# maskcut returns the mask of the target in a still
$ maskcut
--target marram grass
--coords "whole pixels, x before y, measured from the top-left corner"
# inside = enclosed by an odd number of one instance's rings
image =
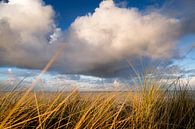
[[[126,92],[79,92],[75,90],[71,92],[29,92],[27,96],[24,91],[18,92],[20,91],[2,92],[0,95],[0,129],[21,129],[25,128],[34,129],[124,129],[191,129],[195,129],[195,101],[192,94],[190,94],[187,88],[182,89],[175,91],[169,91],[162,89],[156,83],[150,83],[150,85],[133,92],[132,91]]]

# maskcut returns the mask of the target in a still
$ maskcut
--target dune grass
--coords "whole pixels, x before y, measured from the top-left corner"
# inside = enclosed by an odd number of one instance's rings
[[[164,89],[157,83],[152,82],[147,87],[145,83],[143,87],[135,91],[123,92],[78,92],[76,89],[71,92],[35,92],[31,91],[26,94],[27,91],[18,91],[2,92],[0,95],[0,128],[5,129],[20,129],[24,128],[47,129],[57,128],[61,129],[65,128],[70,129],[96,129],[94,128],[103,129],[120,129],[124,128],[135,129],[195,129],[195,101],[192,95],[187,88],[182,88],[178,90],[169,91]]]

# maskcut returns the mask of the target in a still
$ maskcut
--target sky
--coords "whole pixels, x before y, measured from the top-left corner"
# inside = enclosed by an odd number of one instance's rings
[[[195,17],[194,0],[103,0],[56,0],[1,0],[0,5],[0,78],[6,78],[8,74],[12,73],[18,76],[19,71],[23,70],[23,76],[28,75],[34,71],[37,73],[57,54],[58,55],[48,71],[50,76],[65,75],[74,75],[87,77],[102,78],[108,79],[113,78],[120,80],[128,79],[136,76],[135,69],[139,73],[145,73],[152,74],[152,69],[163,70],[164,74],[172,76],[175,74],[185,76],[183,79],[190,77],[193,83],[195,80]]]

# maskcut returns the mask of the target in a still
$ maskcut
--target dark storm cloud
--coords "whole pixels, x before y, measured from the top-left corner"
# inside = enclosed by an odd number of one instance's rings
[[[128,78],[137,77],[138,75],[143,76],[141,75],[152,74],[161,74],[162,71],[158,71],[158,73],[156,73],[158,68],[164,69],[170,67],[171,67],[172,61],[170,60],[159,60],[152,60],[146,57],[144,57],[140,59],[139,60],[135,58],[127,59],[124,60],[117,63],[115,62],[112,64],[108,64],[104,66],[99,67],[99,69],[95,69],[91,71],[89,71],[89,73],[93,73],[94,75],[101,76],[101,73],[104,73],[104,76],[109,77],[117,77]]]

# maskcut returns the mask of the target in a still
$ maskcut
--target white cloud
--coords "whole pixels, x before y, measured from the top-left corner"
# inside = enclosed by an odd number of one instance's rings
[[[44,6],[44,4],[39,0],[11,0],[7,3],[1,3],[0,6],[0,17],[1,21],[3,18],[9,25],[12,30],[17,32],[20,33],[21,38],[23,42],[28,42],[28,44],[30,40],[35,40],[38,36],[39,35],[43,35],[51,31],[53,22],[53,17],[54,13],[51,6]]]
[[[175,46],[176,39],[179,34],[178,31],[179,27],[179,23],[176,19],[167,17],[155,12],[151,12],[146,14],[140,12],[135,8],[131,8],[129,9],[116,7],[113,1],[103,1],[100,5],[100,7],[96,9],[94,13],[90,15],[78,17],[75,21],[71,26],[71,30],[74,36],[75,37],[82,41],[87,45],[97,47],[97,51],[102,52],[102,57],[107,58],[117,58],[121,59],[130,56],[146,56],[154,58],[158,58],[167,57],[171,56],[174,53],[171,53]]]
[[[93,70],[97,72],[101,71],[105,72],[118,71],[123,67],[121,61],[127,58],[129,58],[133,60],[141,57],[145,57],[154,59],[167,58],[171,57],[174,53],[175,44],[179,33],[180,22],[176,19],[167,17],[157,12],[147,12],[149,13],[141,12],[135,8],[118,8],[112,0],[101,2],[99,7],[95,9],[95,13],[84,16],[78,17],[71,25],[68,31],[62,34],[61,30],[56,28],[53,18],[54,12],[51,6],[46,5],[40,0],[10,0],[9,3],[0,3],[0,37],[4,37],[0,39],[0,60],[1,64],[17,65],[21,67],[40,68],[44,66],[57,48],[58,48],[60,44],[65,44],[66,47],[62,53],[61,57],[53,67],[64,72],[73,73],[71,72],[81,73],[85,73]],[[110,70],[102,70],[101,66],[109,67],[110,67]],[[47,41],[49,37],[51,40]]]
[[[46,54],[52,52],[46,52],[48,41],[48,35],[52,33],[55,29],[55,26],[53,18],[54,16],[54,12],[51,6],[46,5],[40,0],[9,0],[9,3],[0,3],[0,38],[1,36],[0,43],[0,60],[1,64],[8,65],[31,67],[35,67],[38,65],[44,65],[48,59],[51,55]]]
[[[53,33],[54,34],[50,35],[50,39],[49,44],[51,44],[57,42],[58,40],[62,35],[62,30],[60,28],[56,28]]]
[[[103,65],[109,63],[111,63],[129,58],[133,59],[143,57],[148,57],[154,59],[169,58],[173,56],[177,38],[179,35],[179,30],[180,24],[178,20],[174,18],[170,18],[160,14],[157,12],[150,12],[146,13],[142,12],[135,8],[120,8],[115,5],[113,1],[102,1],[99,7],[95,9],[95,13],[79,17],[73,22],[70,28],[70,33],[69,40],[70,44],[74,45],[77,49],[71,54],[79,68],[87,67],[83,69],[96,69],[93,67],[98,67],[98,65]],[[79,46],[85,46],[83,47],[77,47]]]

